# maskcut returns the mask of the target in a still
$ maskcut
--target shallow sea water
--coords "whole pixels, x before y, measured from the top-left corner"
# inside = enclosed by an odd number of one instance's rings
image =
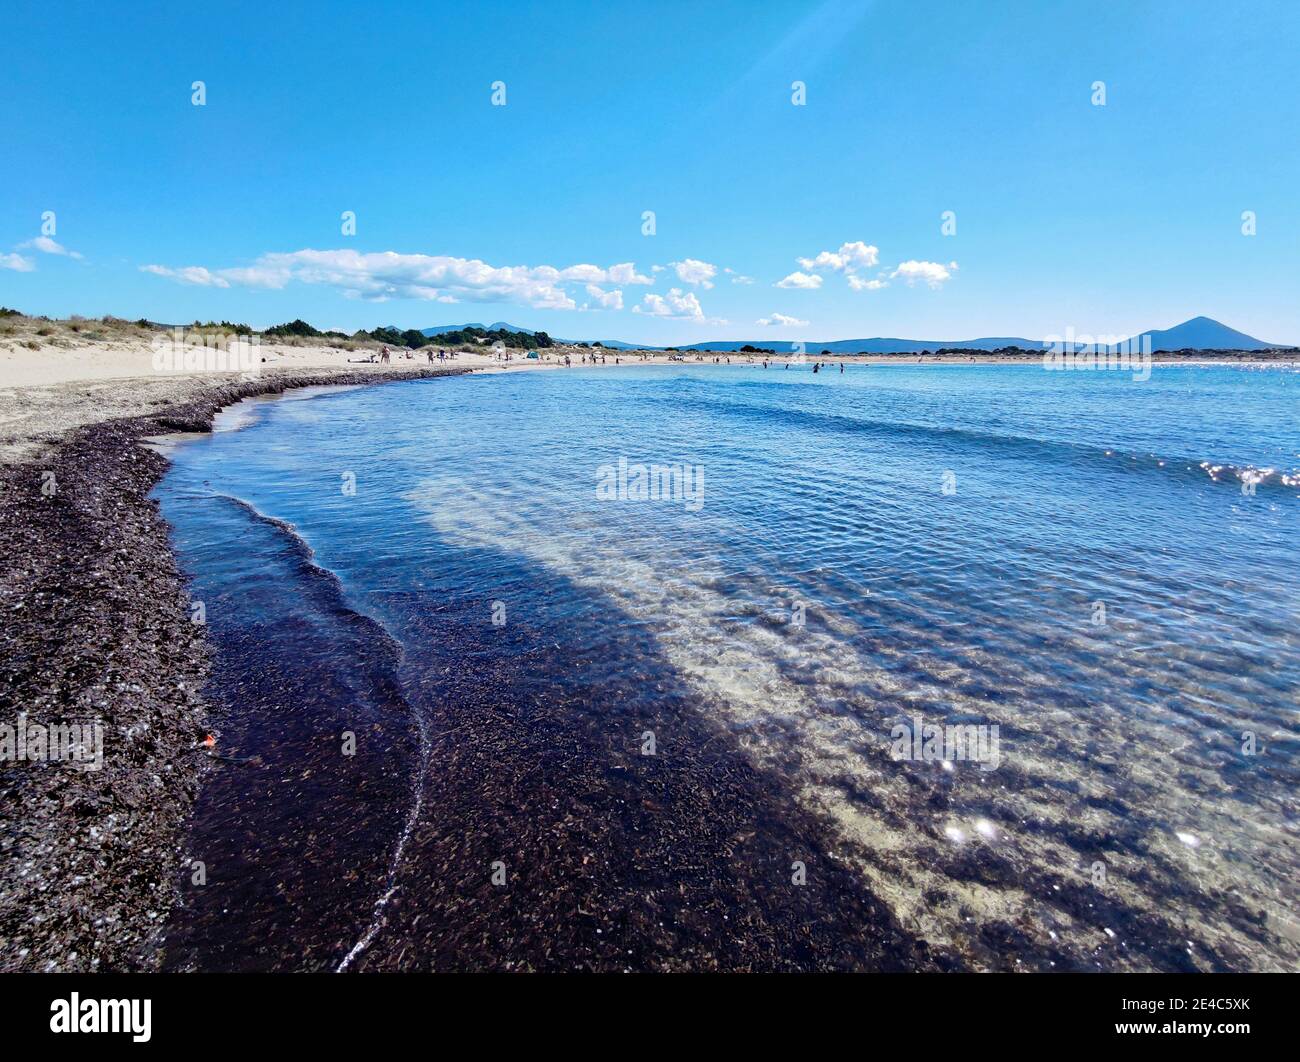
[[[1296,882],[1300,461],[1300,374],[1286,368],[1158,367],[1146,383],[1118,373],[1049,373],[1035,366],[870,366],[820,372],[777,365],[579,369],[408,382],[246,407],[210,437],[181,445],[157,493],[218,650],[213,692],[241,760],[269,766],[254,790],[245,771],[217,772],[197,810],[192,844],[239,865],[237,891],[178,912],[171,956],[178,966],[338,965],[390,936],[388,904],[412,903],[401,884],[430,771],[429,729],[451,668],[534,704],[588,690],[618,690],[610,716],[632,721],[666,697],[681,697],[823,824],[833,852],[911,935],[965,966],[989,969],[1294,969],[1300,959]],[[703,478],[701,496],[604,499],[597,488],[619,464],[682,465]],[[983,762],[958,757],[898,736],[917,725],[981,727]],[[228,940],[231,895],[275,913],[289,864],[299,880],[282,913],[259,918],[256,951]],[[375,736],[340,778],[318,736],[363,723]],[[515,666],[541,650],[580,665],[538,675]],[[674,735],[655,734],[665,756]]]

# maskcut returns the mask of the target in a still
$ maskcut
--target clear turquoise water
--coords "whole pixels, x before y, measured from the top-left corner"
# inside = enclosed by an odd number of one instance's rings
[[[1146,383],[1118,373],[1049,373],[1035,366],[853,367],[843,374],[777,366],[579,369],[411,382],[259,405],[207,439],[179,447],[158,495],[212,629],[232,731],[269,746],[379,699],[365,659],[381,643],[396,656],[406,727],[389,727],[393,758],[419,762],[434,676],[463,667],[491,682],[527,683],[528,698],[559,698],[582,686],[617,689],[621,714],[668,696],[689,697],[761,770],[779,774],[795,801],[821,818],[838,854],[911,934],[977,968],[1295,968],[1300,952],[1295,880],[1300,506],[1300,374],[1283,368],[1158,368]],[[387,773],[377,760],[362,821],[373,842],[345,895],[332,896],[338,941],[357,935],[410,854],[405,845],[424,766]],[[915,719],[999,726],[998,765],[892,758],[891,727]],[[286,770],[255,802],[217,786],[199,813],[195,836],[246,835],[320,797]],[[601,469],[622,459],[702,469],[703,505],[598,498]],[[288,642],[322,679],[278,688],[261,670],[259,647]],[[582,663],[559,675],[494,677],[506,644],[514,662],[545,646]],[[187,959],[202,966],[214,945],[200,932]],[[346,795],[331,794],[332,815],[348,815]],[[331,866],[321,866],[316,889],[330,892]]]

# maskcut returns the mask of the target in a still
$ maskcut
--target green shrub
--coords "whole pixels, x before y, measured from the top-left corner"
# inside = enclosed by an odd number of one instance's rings
[[[265,329],[262,334],[268,336],[294,336],[316,338],[323,334],[306,322],[300,319],[296,319],[291,322]]]

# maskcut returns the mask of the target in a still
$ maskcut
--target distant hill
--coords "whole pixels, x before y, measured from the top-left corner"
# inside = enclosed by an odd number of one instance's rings
[[[598,340],[586,341],[593,345],[598,344],[603,347],[609,349],[631,350],[640,349],[665,349],[660,347],[653,347],[642,344],[629,343],[620,340],[606,339],[600,339]],[[561,342],[572,342],[567,340]]]
[[[990,351],[1006,347],[1017,347],[1029,350],[1043,349],[1043,341],[1017,337],[982,337],[962,340],[914,340],[895,338],[874,338],[828,341],[803,341],[806,352],[814,354],[826,349],[836,354],[863,353],[914,353],[949,348],[959,348]],[[1152,352],[1189,349],[1212,350],[1260,350],[1282,345],[1261,341],[1202,315],[1165,330],[1151,330],[1134,337],[1135,344],[1140,344],[1143,336],[1149,336]],[[767,339],[697,343],[679,349],[690,350],[736,351],[747,345],[763,348],[788,349],[792,341]]]
[[[802,340],[806,352],[812,354],[827,350],[834,354],[869,353],[873,354],[892,353],[910,354],[947,348],[960,348],[991,351],[1007,347],[1037,350],[1043,349],[1043,341],[1019,337],[987,337],[953,340],[918,340],[898,338],[874,337],[870,338],[823,341]],[[1190,349],[1207,350],[1260,350],[1285,345],[1261,341],[1207,317],[1199,316],[1167,329],[1147,331],[1134,338],[1140,343],[1142,336],[1150,336],[1152,352]],[[769,336],[761,339],[704,341],[675,347],[684,351],[735,352],[746,346],[783,351],[789,351],[798,337],[778,338]],[[534,334],[531,330],[504,322],[496,322],[491,325],[467,324],[440,326],[422,329],[423,335],[432,336],[472,327]],[[644,344],[629,343],[621,340],[603,339],[594,341],[609,349],[665,349]],[[579,341],[555,338],[556,343],[573,343]]]
[[[500,321],[487,325],[476,323],[468,323],[426,328],[420,330],[425,336],[432,336],[472,328],[477,328],[486,331],[506,331],[533,335],[535,331],[505,322]]]
[[[1199,316],[1167,329],[1146,332],[1137,337],[1139,343],[1145,335],[1150,337],[1152,351],[1170,351],[1186,349],[1211,350],[1259,350],[1281,345],[1261,341],[1205,316]]]

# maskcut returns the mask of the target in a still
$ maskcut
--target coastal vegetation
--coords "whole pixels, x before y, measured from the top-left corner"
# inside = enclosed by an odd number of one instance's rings
[[[347,338],[344,333],[319,330],[301,319],[295,319],[294,321],[279,325],[273,326],[262,331],[262,336],[281,337],[322,338],[326,337],[337,338]]]
[[[471,326],[455,331],[439,333],[429,337],[422,337],[424,342],[455,346],[474,344],[491,346],[499,342],[506,347],[529,350],[549,348],[556,344],[546,332],[541,331],[533,333],[500,329],[491,330]],[[601,346],[598,342],[592,346]]]
[[[367,339],[391,346],[406,347],[410,349],[417,349],[436,342],[439,337],[429,338],[417,329],[408,329],[400,331],[390,327],[378,327],[369,332],[362,330],[354,334],[353,338],[360,340]]]

